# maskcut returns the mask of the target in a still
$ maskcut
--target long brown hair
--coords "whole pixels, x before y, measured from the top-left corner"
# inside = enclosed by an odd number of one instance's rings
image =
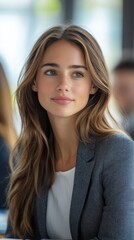
[[[13,121],[13,116],[12,101],[11,94],[8,81],[3,67],[2,63],[0,63],[0,136],[2,136],[9,148],[11,148],[13,147],[15,142],[17,138],[17,136]]]
[[[31,52],[23,69],[20,80],[21,80],[16,93],[17,101],[22,121],[22,129],[16,146],[12,155],[17,154],[17,162],[13,171],[10,183],[8,199],[9,199],[10,217],[13,230],[20,238],[24,237],[26,233],[32,234],[33,228],[32,230],[31,217],[32,219],[31,209],[34,205],[34,200],[41,190],[45,183],[49,187],[51,186],[54,180],[54,172],[55,174],[54,161],[55,154],[54,151],[54,138],[50,123],[46,112],[39,103],[37,93],[32,90],[32,86],[36,77],[37,71],[47,47],[56,41],[63,39],[75,43],[82,49],[85,56],[86,64],[91,76],[92,81],[98,90],[94,95],[90,97],[87,105],[80,113],[76,123],[76,128],[77,134],[80,140],[86,142],[90,142],[90,136],[94,134],[102,136],[107,136],[113,134],[115,131],[110,125],[106,117],[106,110],[108,116],[108,105],[111,90],[108,73],[102,52],[98,44],[91,34],[87,31],[78,26],[70,25],[63,25],[54,27],[45,32],[36,42]]]

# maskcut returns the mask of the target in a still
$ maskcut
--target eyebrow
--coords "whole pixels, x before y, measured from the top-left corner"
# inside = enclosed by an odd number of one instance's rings
[[[41,69],[42,68],[46,66],[56,67],[59,68],[60,66],[58,64],[54,63],[48,63],[41,65]],[[85,68],[83,69],[87,70],[87,67],[83,65],[71,65],[67,68],[76,68],[74,69],[81,68]]]

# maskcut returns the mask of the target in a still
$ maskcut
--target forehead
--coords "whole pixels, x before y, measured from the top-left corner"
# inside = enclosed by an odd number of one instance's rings
[[[73,60],[75,64],[81,62],[85,62],[85,59],[83,50],[75,43],[70,41],[63,40],[59,40],[53,43],[48,47],[46,49],[43,56],[43,61],[61,61],[65,60],[70,62],[71,60],[73,64]]]

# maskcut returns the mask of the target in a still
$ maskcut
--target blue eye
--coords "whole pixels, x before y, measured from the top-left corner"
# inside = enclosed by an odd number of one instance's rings
[[[52,76],[56,75],[56,71],[54,70],[47,70],[47,72],[46,70],[44,74],[48,76]]]
[[[80,78],[84,77],[84,74],[81,72],[77,72],[73,73],[73,76],[76,78]]]

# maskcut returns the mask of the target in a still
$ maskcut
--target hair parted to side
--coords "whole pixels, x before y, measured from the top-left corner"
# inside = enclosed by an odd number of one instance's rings
[[[32,90],[32,86],[35,79],[39,67],[46,49],[56,41],[63,39],[76,44],[82,49],[85,56],[86,66],[89,70],[92,82],[98,89],[96,93],[90,96],[88,104],[80,113],[76,123],[76,129],[79,139],[85,142],[90,142],[90,136],[94,134],[96,135],[105,136],[112,134],[115,132],[110,126],[106,118],[105,113],[108,108],[108,104],[111,90],[108,73],[105,64],[104,58],[101,50],[97,42],[89,32],[79,26],[71,25],[62,25],[51,28],[42,35],[35,44],[28,58],[23,70],[23,74],[21,76],[21,81],[18,87],[16,94],[19,109],[22,122],[22,126],[21,133],[16,146],[12,154],[12,156],[17,152],[18,160],[14,170],[13,171],[10,183],[8,198],[9,201],[10,215],[13,230],[20,238],[24,238],[27,233],[33,234],[31,209],[34,205],[35,196],[38,195],[45,183],[49,187],[51,186],[54,180],[54,171],[55,173],[54,164],[54,138],[50,123],[46,112],[39,103],[37,93]],[[13,156],[11,160],[13,162]]]

